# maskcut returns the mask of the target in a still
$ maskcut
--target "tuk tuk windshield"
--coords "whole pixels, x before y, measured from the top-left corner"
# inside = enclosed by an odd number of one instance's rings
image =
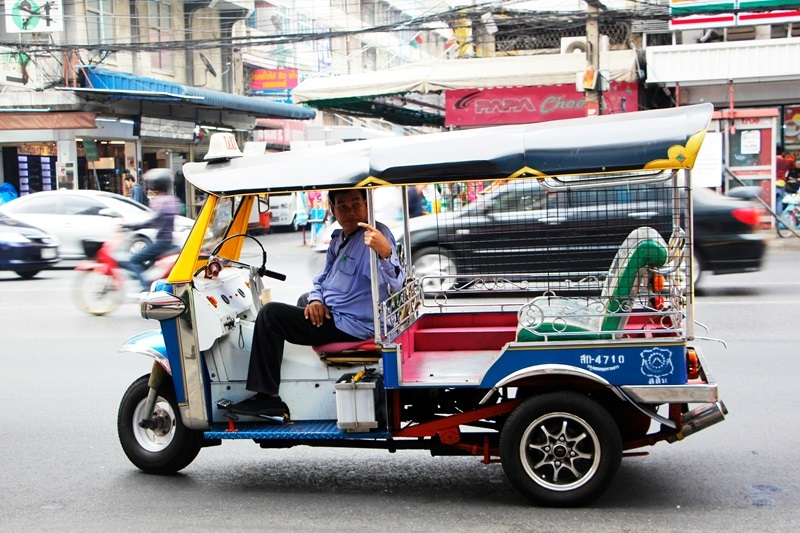
[[[216,202],[203,240],[202,251],[202,255],[210,254],[223,240],[226,236],[233,220],[237,208],[241,205],[242,197],[227,197],[225,198],[216,198]]]

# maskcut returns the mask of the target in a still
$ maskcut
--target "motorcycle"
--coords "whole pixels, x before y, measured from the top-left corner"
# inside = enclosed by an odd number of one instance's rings
[[[100,316],[114,311],[127,298],[127,282],[132,281],[138,284],[131,272],[121,267],[119,262],[130,256],[130,245],[127,237],[121,234],[117,238],[105,242],[89,240],[84,241],[84,249],[88,258],[92,259],[75,267],[77,273],[72,290],[73,300],[78,308],[90,314]],[[152,281],[168,276],[178,258],[178,250],[176,249],[152,262],[144,274],[144,279]],[[138,291],[136,297],[140,296]]]

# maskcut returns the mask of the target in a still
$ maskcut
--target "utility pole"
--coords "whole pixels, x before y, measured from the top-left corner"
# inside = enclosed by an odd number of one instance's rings
[[[586,37],[587,41],[586,52],[587,68],[584,74],[585,104],[586,116],[602,115],[602,82],[600,78],[600,55],[599,12],[608,8],[598,0],[584,0],[587,5]]]

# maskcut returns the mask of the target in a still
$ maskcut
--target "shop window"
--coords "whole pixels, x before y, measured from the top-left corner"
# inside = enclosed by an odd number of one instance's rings
[[[784,146],[786,150],[793,151],[800,150],[800,105],[795,106],[786,106],[784,109],[784,120],[782,125]]]
[[[729,139],[730,145],[728,167],[770,166],[771,151],[775,149],[771,140],[771,130],[767,129],[746,130],[742,129],[737,129],[734,133],[730,134]]]

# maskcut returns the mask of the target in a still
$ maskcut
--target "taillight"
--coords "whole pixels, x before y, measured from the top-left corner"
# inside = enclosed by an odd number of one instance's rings
[[[732,215],[739,221],[745,224],[753,226],[758,225],[761,217],[760,210],[754,207],[745,207],[743,208],[737,208],[732,211]]]
[[[698,379],[700,375],[700,365],[698,356],[695,350],[691,348],[689,348],[686,355],[687,361],[687,369],[688,379],[691,380]]]

